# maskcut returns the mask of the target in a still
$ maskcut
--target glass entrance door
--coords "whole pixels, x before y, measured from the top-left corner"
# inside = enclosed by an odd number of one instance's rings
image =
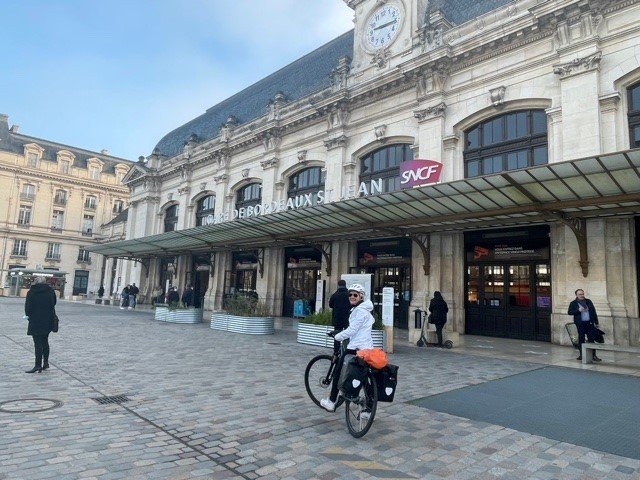
[[[298,268],[291,268],[286,271],[285,284],[285,291],[283,303],[283,316],[292,317],[303,317],[314,311],[316,298],[316,281],[318,278],[318,269]]]
[[[550,277],[550,269],[548,264],[526,264],[468,265],[466,284],[467,295],[466,310],[466,333],[471,334],[544,341],[550,341],[551,284]]]

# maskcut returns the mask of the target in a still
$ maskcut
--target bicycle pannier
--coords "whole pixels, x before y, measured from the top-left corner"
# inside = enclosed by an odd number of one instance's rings
[[[378,402],[393,402],[394,397],[397,385],[397,378],[398,366],[389,364],[383,368],[374,372],[378,393]]]
[[[340,390],[346,398],[352,398],[357,397],[363,384],[366,379],[368,367],[362,360],[357,357],[353,357],[347,364],[342,373],[340,381]]]

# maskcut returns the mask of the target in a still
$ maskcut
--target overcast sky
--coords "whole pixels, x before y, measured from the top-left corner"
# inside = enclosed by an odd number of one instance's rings
[[[103,2],[80,0],[3,0],[0,5],[2,21],[0,57],[0,112],[9,115],[9,124],[19,124],[21,133],[95,151],[107,148],[110,154],[134,160],[141,155],[148,155],[163,135],[201,114],[210,107],[352,28],[353,12],[340,0],[110,0]]]

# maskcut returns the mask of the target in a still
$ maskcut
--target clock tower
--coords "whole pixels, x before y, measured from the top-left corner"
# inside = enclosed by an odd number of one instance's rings
[[[381,70],[389,69],[398,64],[401,58],[408,56],[412,53],[415,42],[414,38],[424,22],[424,13],[420,15],[419,10],[426,10],[426,0],[344,0],[347,5],[355,11],[354,21],[355,27],[353,60],[351,65],[352,73],[358,76],[372,76]]]

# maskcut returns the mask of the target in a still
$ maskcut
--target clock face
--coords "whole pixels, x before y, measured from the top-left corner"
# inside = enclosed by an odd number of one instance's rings
[[[399,32],[401,20],[401,14],[399,8],[393,5],[384,5],[373,12],[367,21],[366,26],[366,43],[371,47],[375,49],[379,49],[391,44]]]

